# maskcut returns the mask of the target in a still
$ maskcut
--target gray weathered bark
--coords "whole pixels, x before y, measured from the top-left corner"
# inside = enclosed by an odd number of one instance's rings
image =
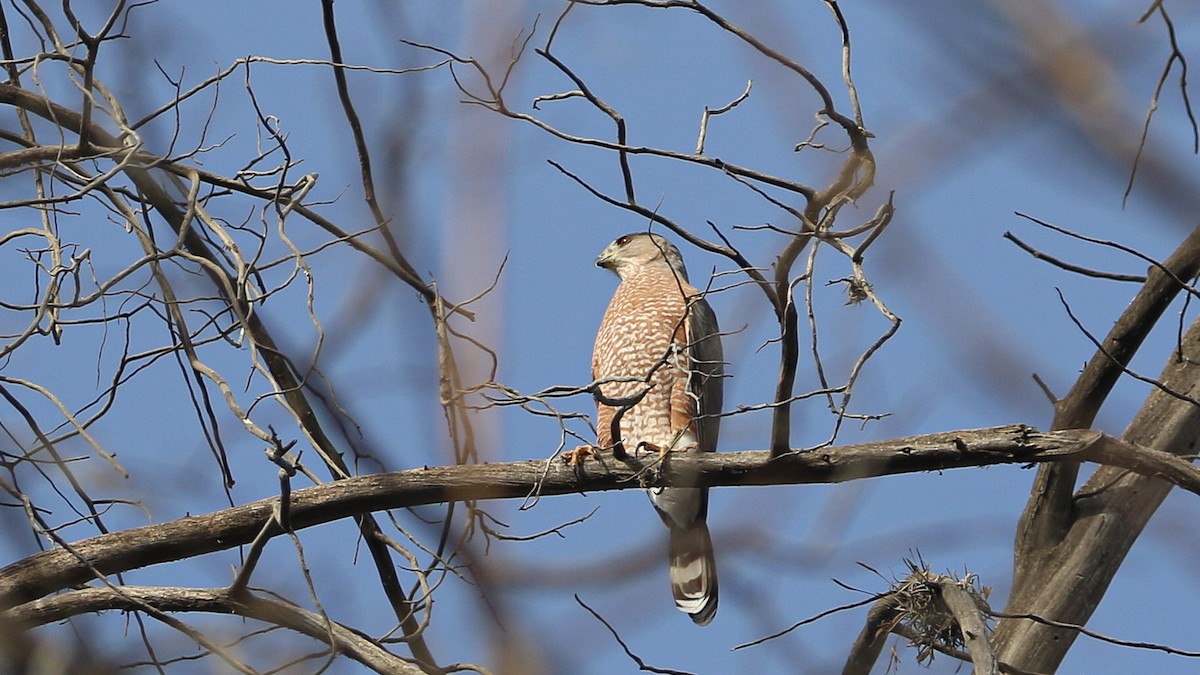
[[[1022,582],[1015,586],[1006,612],[1025,613],[1079,625],[1085,624],[1099,603],[1129,550],[1173,485],[1166,481],[1111,466],[1100,467],[1073,497],[1070,506],[1070,522],[1059,544],[1040,550],[1035,574],[1016,569],[1014,577]],[[1194,400],[1200,395],[1200,321],[1193,324],[1181,341],[1182,353],[1172,353],[1158,381],[1169,391],[1154,389],[1124,434],[1123,441],[1149,449],[1185,456],[1195,455],[1200,428],[1200,408]],[[1023,619],[1004,619],[996,628],[994,643],[1001,660],[1025,671],[1055,672],[1077,635],[1076,631],[1048,626]]]
[[[289,499],[289,524],[295,530],[380,510],[454,501],[509,498],[637,488],[644,484],[697,485],[767,485],[839,482],[874,476],[972,466],[1059,461],[1066,459],[1111,463],[1135,471],[1165,476],[1200,495],[1200,470],[1179,458],[1121,443],[1094,430],[1043,433],[1019,424],[1003,427],[938,433],[772,457],[768,451],[759,451],[673,457],[656,468],[631,459],[629,463],[616,462],[605,454],[576,466],[546,460],[428,468],[356,477],[295,491]],[[232,548],[253,541],[280,505],[277,497],[211,513],[102,535],[30,556],[0,569],[0,607],[9,608],[105,575]]]

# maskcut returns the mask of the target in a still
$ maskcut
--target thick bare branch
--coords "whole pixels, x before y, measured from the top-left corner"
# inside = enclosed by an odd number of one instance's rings
[[[536,491],[543,496],[638,488],[648,484],[735,486],[842,482],[875,476],[986,465],[1101,459],[1121,467],[1174,477],[1187,489],[1200,495],[1200,470],[1178,458],[1154,455],[1146,459],[1142,448],[1106,441],[1102,432],[1083,430],[1042,433],[1023,425],[940,433],[830,448],[820,452],[798,452],[774,458],[766,451],[719,453],[709,456],[669,456],[653,478],[636,466],[606,461],[605,455],[579,466],[535,461],[438,467],[356,477],[291,493],[291,524],[295,530],[375,511],[444,502],[525,497]],[[10,607],[95,578],[92,569],[107,574],[229,549],[253,541],[279,502],[275,497],[205,515],[81,540],[67,550],[57,549],[29,556],[0,570],[0,605]]]
[[[1142,473],[1137,466],[1107,467],[1098,468],[1083,487],[1060,508],[1066,509],[1068,527],[1060,538],[1039,555],[1036,574],[1030,571],[1029,558],[1017,558],[1019,586],[1015,587],[1005,612],[1034,615],[1069,624],[1084,625],[1098,605],[1129,550],[1172,487],[1167,471]],[[1200,435],[1200,408],[1172,393],[1178,391],[1194,398],[1200,391],[1200,322],[1195,322],[1181,341],[1182,353],[1171,355],[1159,380],[1165,388],[1154,388],[1119,443],[1113,439],[1098,441],[1090,450],[1096,458],[1134,446],[1142,448],[1135,457],[1159,459],[1171,455],[1190,457],[1196,453],[1196,442]],[[1054,672],[1079,633],[1070,629],[1019,619],[1004,619],[997,627],[994,643],[1002,660],[1024,670]],[[1171,465],[1193,469],[1189,461],[1179,459]],[[1128,349],[1128,345],[1116,344],[1113,348]],[[1162,293],[1170,296],[1169,286]]]
[[[1200,227],[1196,227],[1164,264],[1149,268],[1146,282],[1109,333],[1068,394],[1056,404],[1052,429],[1086,428],[1091,426],[1101,406],[1149,332],[1184,286],[1181,282],[1193,278],[1200,270]],[[1041,467],[1018,527],[1014,567],[1014,596],[1021,595],[1028,579],[1040,579],[1042,566],[1055,546],[1061,542],[1076,515],[1072,495],[1078,475],[1079,465],[1070,461]]]
[[[989,631],[973,592],[961,584],[949,579],[944,579],[937,584],[941,599],[956,621],[964,643],[975,667],[974,671],[975,675],[999,675],[999,665],[990,641]]]
[[[875,602],[868,612],[865,625],[852,645],[841,675],[870,675],[892,631],[897,626],[900,616],[899,599],[894,593],[889,593]]]

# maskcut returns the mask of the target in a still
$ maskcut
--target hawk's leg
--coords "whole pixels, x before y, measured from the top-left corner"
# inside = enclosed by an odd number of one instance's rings
[[[645,441],[641,441],[636,448],[639,453],[643,450],[654,453],[657,453],[664,458],[668,453],[686,453],[692,451],[697,447],[694,443],[682,446],[668,447],[661,446],[657,444]]]
[[[578,466],[582,465],[586,458],[593,455],[595,450],[594,446],[586,445],[581,445],[572,450],[564,451],[561,456],[564,463],[569,466]]]
[[[653,443],[645,441],[641,441],[638,445],[636,449],[635,455],[644,450],[650,452],[657,453],[660,455],[664,455],[670,450],[668,449]]]

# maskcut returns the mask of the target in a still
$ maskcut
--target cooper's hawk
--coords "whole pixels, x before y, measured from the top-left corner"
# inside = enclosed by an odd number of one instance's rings
[[[621,415],[619,425],[621,445],[631,453],[639,449],[681,452],[713,452],[717,446],[722,400],[723,355],[716,316],[699,291],[690,284],[679,250],[660,235],[636,232],[620,237],[604,248],[595,265],[613,271],[621,280],[601,323],[593,352],[593,376],[598,380],[614,379],[599,386],[607,400],[643,398]],[[670,583],[677,607],[701,626],[713,620],[718,604],[718,582],[712,544],[706,524],[708,488],[652,488],[647,493],[669,533]],[[598,445],[602,448],[613,446],[612,421],[622,407],[598,403]]]

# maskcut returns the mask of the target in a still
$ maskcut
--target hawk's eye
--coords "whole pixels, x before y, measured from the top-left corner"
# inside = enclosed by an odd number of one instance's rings
[[[624,235],[618,238],[616,242],[618,246],[625,246],[631,239],[631,235]]]

